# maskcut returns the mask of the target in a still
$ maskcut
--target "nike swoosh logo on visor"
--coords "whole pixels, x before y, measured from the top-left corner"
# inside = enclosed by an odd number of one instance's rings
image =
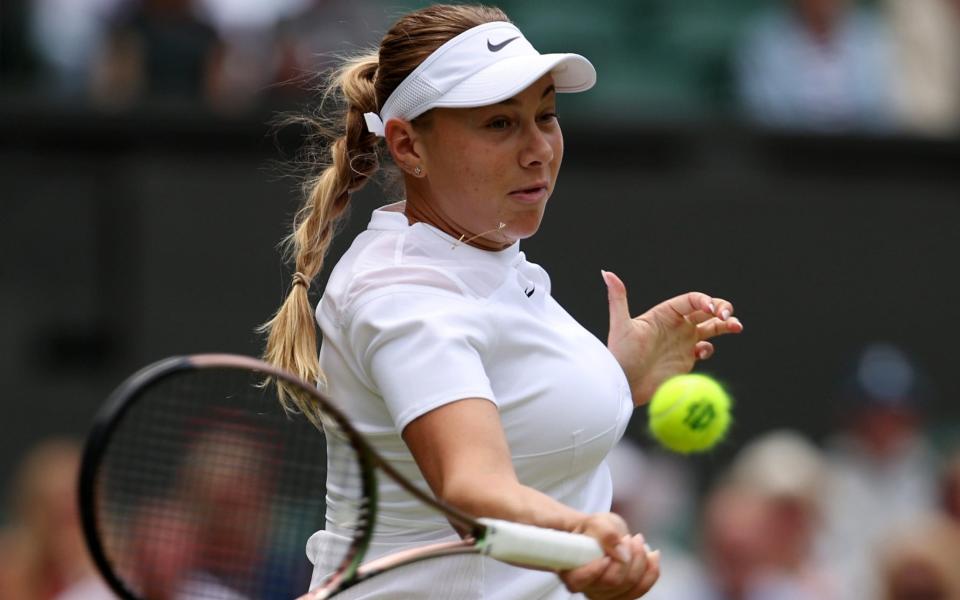
[[[489,52],[497,52],[504,48],[505,46],[519,38],[521,36],[515,36],[517,37],[510,38],[500,43],[496,44],[492,44],[488,38],[487,45]]]

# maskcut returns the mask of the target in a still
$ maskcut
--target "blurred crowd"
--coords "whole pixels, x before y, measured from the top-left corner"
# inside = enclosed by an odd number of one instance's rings
[[[284,474],[303,473],[305,468],[282,470],[284,444],[271,440],[271,431],[252,423],[211,421],[182,439],[164,440],[172,454],[182,449],[183,458],[155,465],[149,473],[143,473],[143,462],[132,469],[125,462],[133,449],[126,441],[144,441],[143,435],[115,435],[111,442],[116,451],[100,465],[95,514],[86,516],[95,520],[100,550],[115,576],[137,597],[153,600],[288,600],[301,594],[309,584],[311,570],[305,554],[306,540],[322,511],[322,498],[304,498],[311,519],[299,522],[296,504],[279,490]],[[52,438],[43,440],[27,453],[9,486],[11,493],[6,521],[0,521],[0,598],[12,600],[113,600],[117,597],[95,569],[81,525],[78,486],[82,448],[76,439]]]
[[[314,75],[334,62],[335,55],[373,43],[386,18],[382,5],[344,0],[275,0],[268,2],[253,0],[21,0],[19,16],[26,32],[18,49],[22,70],[32,72],[33,84],[54,101],[86,104],[103,109],[119,109],[140,105],[204,106],[226,113],[244,112],[264,102],[275,103],[290,94],[306,94]]]
[[[798,431],[773,429],[742,445],[729,466],[713,480],[700,502],[694,502],[688,460],[644,450],[632,444],[621,444],[612,460],[616,506],[630,521],[632,527],[645,533],[650,544],[663,549],[662,578],[648,596],[656,600],[960,600],[960,442],[954,431],[934,444],[923,421],[923,407],[932,392],[922,373],[902,350],[888,343],[868,346],[836,397],[840,420],[835,432],[820,445]]]
[[[595,2],[587,11],[579,1],[557,0],[550,14],[518,0],[499,1],[543,52],[562,44],[583,51],[599,66],[600,84],[587,102],[609,105],[619,113],[654,120],[682,107],[711,116],[734,114],[762,126],[828,133],[862,132],[954,137],[960,129],[960,0],[737,0],[728,2],[648,0]],[[308,100],[317,74],[333,64],[337,56],[375,44],[396,15],[426,2],[367,0],[7,0],[0,75],[5,91],[31,89],[67,105],[117,110],[149,104],[190,104],[229,114]]]
[[[792,0],[760,16],[747,30],[736,57],[737,82],[744,109],[751,118],[767,125],[825,131],[862,130],[881,132],[902,129],[930,135],[954,134],[960,124],[960,0],[881,0],[876,7],[861,6],[847,0]]]
[[[608,459],[614,481],[614,509],[663,554],[661,579],[646,598],[664,600],[960,600],[960,437],[955,429],[936,440],[922,417],[934,389],[912,358],[891,343],[866,346],[835,395],[839,425],[820,443],[795,430],[769,430],[750,440],[736,440],[738,451],[730,462],[701,485],[690,458],[667,454],[625,438]],[[231,581],[246,590],[265,582],[280,595],[256,593],[249,597],[292,597],[291,580],[275,581],[262,542],[270,536],[249,523],[267,523],[254,513],[263,509],[264,484],[243,451],[236,460],[210,468],[205,458],[225,456],[211,444],[258,454],[257,443],[230,430],[214,429],[197,440],[169,496],[158,495],[131,518],[131,531],[155,532],[123,538],[132,542],[119,568],[156,598],[210,597],[213,582]],[[12,482],[6,521],[0,524],[0,597],[22,600],[104,600],[114,597],[96,573],[83,542],[75,497],[81,447],[73,440],[49,438],[26,454]],[[230,550],[230,554],[187,551],[205,543]],[[194,528],[183,537],[172,534],[187,526]],[[198,562],[193,556],[216,557],[214,562]],[[248,596],[232,592],[218,597],[240,598]],[[238,495],[236,489],[263,491]]]
[[[52,438],[43,441],[26,454],[8,487],[11,491],[6,521],[0,528],[0,598],[30,600],[107,600],[113,598],[100,578],[86,549],[80,523],[76,489],[80,463],[80,445],[74,439]]]

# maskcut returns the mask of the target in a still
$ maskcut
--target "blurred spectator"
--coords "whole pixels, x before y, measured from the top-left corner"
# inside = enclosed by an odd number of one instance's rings
[[[704,508],[703,529],[703,550],[705,564],[710,574],[709,581],[715,592],[694,598],[727,598],[731,600],[747,599],[752,579],[765,560],[767,538],[764,529],[764,499],[752,489],[727,485],[713,492],[709,497]]]
[[[138,0],[117,19],[111,34],[109,46],[97,75],[97,86],[95,97],[100,104],[108,106],[124,105],[143,96],[165,101],[196,102],[216,99],[222,53],[219,39],[214,29],[195,17],[192,0]]]
[[[390,16],[380,2],[355,2],[344,0],[90,0],[25,0],[31,40],[55,93],[73,101],[91,96],[96,104],[109,108],[126,107],[143,100],[182,104],[203,103],[221,111],[239,112],[252,109],[273,94],[305,96],[305,90],[294,90],[292,84],[308,81],[332,62],[331,52],[341,53],[352,46],[359,50],[377,41]],[[5,71],[25,67],[5,63]],[[24,62],[30,58],[21,51],[16,59]]]
[[[877,15],[867,9],[853,5],[852,0],[786,0],[788,4],[763,15],[749,27],[736,59],[738,85],[747,117],[764,125],[781,128],[810,130],[825,133],[857,130],[882,131],[894,127],[894,115],[892,89],[892,42],[889,32]]]
[[[813,543],[819,522],[819,492],[822,488],[824,469],[820,451],[802,436],[788,431],[775,431],[767,434],[750,443],[737,456],[726,477],[709,493],[703,509],[700,550],[702,563],[696,568],[687,567],[679,573],[671,573],[664,567],[660,582],[650,591],[650,599],[659,600],[828,600],[838,598],[832,578],[814,564]]]
[[[690,566],[679,573],[672,572],[664,566],[659,581],[648,594],[653,600],[755,600],[750,594],[752,583],[765,562],[767,539],[765,529],[765,501],[759,493],[746,487],[724,482],[713,489],[705,499],[700,528],[700,566]]]
[[[879,549],[880,600],[957,600],[960,596],[960,525],[942,517],[931,517],[921,520],[888,539]]]
[[[821,524],[822,512],[820,495],[826,477],[824,460],[819,449],[797,432],[782,430],[767,433],[752,442],[738,454],[731,468],[731,478],[734,483],[755,491],[765,500],[765,522],[763,527],[767,540],[765,562],[753,577],[751,598],[805,598],[820,600],[839,598],[833,574],[824,567],[816,564],[814,543]]]
[[[262,563],[268,558],[270,498],[274,481],[270,474],[269,449],[266,440],[257,439],[256,433],[215,426],[191,443],[176,487],[178,500],[189,507],[198,526],[195,541],[197,559],[181,593],[182,597],[238,599],[244,597],[264,597],[254,589],[263,575]]]
[[[873,554],[884,536],[929,512],[936,505],[936,456],[921,431],[921,403],[929,393],[922,374],[904,352],[892,344],[880,343],[868,346],[861,354],[843,393],[847,413],[845,426],[829,443],[828,453],[830,477],[824,493],[826,526],[821,542],[821,552],[824,559],[837,567],[843,591],[849,596],[874,597],[877,591],[877,576]]]
[[[68,99],[85,98],[89,92],[93,75],[93,68],[106,47],[109,20],[124,0],[32,0],[30,26],[34,47],[42,62],[49,90],[57,97]]]
[[[274,0],[270,2],[264,2],[260,0],[196,0],[198,9],[222,35],[228,35],[232,32],[239,31],[268,30],[272,28],[282,19],[306,8],[313,0]]]
[[[387,12],[377,2],[357,2],[350,0],[306,0],[300,10],[287,16],[278,24],[273,77],[275,95],[304,95],[304,83],[312,82],[315,76],[338,64],[336,57],[345,53],[359,52],[368,47],[376,47],[383,33],[389,25]]]
[[[896,51],[896,99],[900,120],[909,131],[932,136],[950,136],[960,131],[960,0],[884,0],[884,7],[893,32]]]
[[[272,0],[268,2],[260,0],[196,0],[198,10],[215,29],[223,43],[215,95],[216,106],[222,111],[241,112],[254,108],[274,81],[278,22],[304,9],[311,0]]]
[[[11,511],[12,521],[0,534],[0,597],[19,600],[94,600],[114,598],[101,581],[87,553],[78,516],[76,497],[76,484],[79,470],[80,450],[78,445],[68,440],[49,440],[40,444],[30,451],[19,467],[12,486],[13,494]]]
[[[209,427],[187,441],[182,459],[168,465],[170,480],[159,469],[146,478],[139,473],[116,471],[118,475],[107,487],[101,502],[110,508],[102,513],[101,542],[117,576],[139,597],[155,600],[268,600],[294,597],[309,582],[309,575],[296,582],[283,578],[292,570],[285,564],[275,574],[264,567],[271,561],[273,525],[270,505],[276,465],[269,443],[256,428],[246,429],[209,422]]]
[[[118,532],[123,532],[122,536],[107,537],[103,541],[113,555],[122,556],[124,560],[117,561],[116,568],[121,578],[132,585],[139,596],[153,600],[187,600],[180,592],[196,563],[197,547],[196,542],[198,525],[193,517],[189,506],[176,499],[163,497],[146,501],[130,514],[119,515],[118,522],[110,525]]]
[[[882,541],[876,552],[880,585],[880,600],[960,600],[960,450],[946,464],[941,477],[942,502],[939,508],[900,528]]]

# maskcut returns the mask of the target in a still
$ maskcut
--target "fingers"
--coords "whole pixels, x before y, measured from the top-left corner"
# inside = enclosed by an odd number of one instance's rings
[[[608,556],[577,569],[560,574],[569,591],[575,593],[584,592],[590,597],[599,597],[613,599],[621,599],[636,598],[651,587],[659,575],[659,552],[650,552],[646,550],[644,538],[640,533],[632,537],[628,535],[622,538],[621,543],[629,547],[632,555],[630,560],[624,563],[613,560]],[[656,563],[651,574],[652,560]]]
[[[717,318],[722,321],[726,321],[733,316],[735,310],[731,302],[721,298],[715,298],[700,292],[690,292],[667,300],[667,305],[677,313],[696,325],[712,318]]]
[[[610,316],[609,329],[611,333],[621,330],[631,319],[627,298],[626,287],[620,278],[612,272],[605,271],[601,271],[602,276],[607,287],[608,293],[609,312]]]
[[[715,315],[724,322],[728,320],[734,315],[734,307],[730,302],[721,298],[714,298],[713,302],[716,307]]]
[[[730,302],[722,298],[715,298],[701,292],[689,292],[667,300],[664,304],[676,314],[697,327],[699,340],[704,340],[721,335],[743,332],[743,323],[734,316],[734,307]],[[617,331],[631,319],[625,286],[621,279],[612,272],[600,271],[607,286],[610,317],[610,332]]]
[[[637,534],[628,540],[631,545],[633,553],[633,560],[626,566],[620,579],[611,581],[611,587],[618,588],[624,591],[624,598],[634,597],[630,595],[633,588],[637,587],[639,581],[643,578],[648,567],[648,554],[646,550],[645,541],[642,534]]]
[[[632,589],[622,596],[623,600],[639,598],[644,595],[651,589],[658,579],[660,574],[660,565],[661,555],[659,550],[646,553],[647,568],[640,579]]]
[[[722,335],[739,333],[743,331],[743,324],[735,317],[731,317],[726,320],[722,320],[718,318],[713,318],[697,325],[697,331],[698,339],[705,340]]]
[[[620,516],[613,513],[596,513],[587,517],[581,524],[576,531],[590,536],[597,540],[606,555],[615,561],[626,562],[630,560],[631,556],[630,547],[623,544],[624,535],[627,531],[627,525]]]
[[[743,329],[743,324],[735,317],[731,317],[725,321],[715,318],[711,319],[704,323],[697,325],[697,337],[700,341],[696,343],[694,350],[696,358],[700,360],[705,360],[710,358],[714,353],[714,348],[713,344],[705,340],[721,335],[742,333]]]
[[[667,306],[680,316],[685,317],[693,317],[698,312],[713,316],[717,314],[717,308],[711,297],[700,292],[690,292],[670,299],[666,301]]]
[[[715,350],[713,344],[705,341],[701,341],[696,344],[694,349],[696,358],[700,360],[704,360],[708,359],[713,355]]]
[[[695,325],[699,325],[712,319],[717,318],[711,313],[706,312],[699,310],[693,313],[692,313],[685,316],[685,320]]]
[[[575,569],[559,573],[561,579],[571,593],[578,593],[591,588],[595,583],[607,570],[614,561],[609,556],[605,556],[593,561],[582,567]]]

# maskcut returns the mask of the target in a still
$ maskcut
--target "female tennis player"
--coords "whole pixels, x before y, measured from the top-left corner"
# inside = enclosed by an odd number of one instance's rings
[[[609,292],[610,330],[606,346],[584,329],[551,297],[549,275],[520,251],[518,242],[537,232],[562,164],[563,139],[557,116],[557,93],[585,91],[595,83],[595,68],[581,55],[539,53],[499,9],[461,5],[429,7],[403,16],[384,36],[378,52],[346,62],[332,81],[330,91],[342,96],[345,112],[337,131],[328,137],[330,163],[311,183],[291,239],[296,271],[289,296],[271,321],[265,359],[309,381],[318,381],[373,445],[406,476],[423,482],[438,497],[472,515],[498,518],[591,535],[607,554],[588,565],[558,574],[515,567],[480,556],[451,557],[408,566],[352,588],[344,596],[368,598],[566,598],[581,593],[591,598],[636,598],[648,591],[659,575],[659,557],[610,510],[611,480],[603,458],[622,435],[634,406],[645,403],[660,382],[712,355],[711,337],[743,330],[729,302],[696,292],[673,298],[632,319],[624,285],[614,273],[602,273]],[[404,200],[375,210],[368,226],[334,267],[315,313],[323,338],[318,361],[312,308],[306,292],[321,266],[340,216],[387,155],[402,173]],[[380,482],[378,525],[368,558],[388,554],[408,546],[457,538],[449,523],[388,480]],[[328,474],[327,526],[307,543],[316,585],[337,566],[323,560],[347,540],[336,533],[349,509],[350,474]],[[311,407],[293,394],[288,400],[309,415]],[[330,438],[329,453],[337,453],[337,440]]]

